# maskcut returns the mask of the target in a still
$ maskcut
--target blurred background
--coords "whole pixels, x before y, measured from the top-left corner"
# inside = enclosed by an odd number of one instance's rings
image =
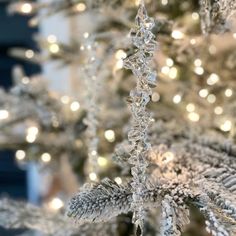
[[[43,216],[42,208],[54,213],[63,214],[68,201],[86,181],[98,181],[107,176],[119,184],[130,177],[130,166],[125,166],[119,158],[128,158],[118,144],[127,144],[127,134],[130,124],[130,113],[127,108],[125,99],[136,82],[132,74],[123,68],[123,59],[135,51],[128,36],[129,30],[133,27],[139,1],[135,0],[86,0],[42,0],[34,1],[0,0],[0,181],[0,199],[9,199],[22,200],[40,207],[36,217],[26,223],[20,221],[16,209],[23,209],[23,216],[28,207],[2,201],[3,211],[14,216],[5,227],[12,228],[26,228],[35,229],[49,235],[56,235],[56,217],[50,227],[44,222],[37,223]],[[154,89],[149,107],[158,126],[154,125],[150,132],[153,140],[157,139],[152,130],[161,132],[160,140],[167,138],[169,131],[164,134],[167,124],[171,134],[187,127],[205,134],[212,134],[219,138],[235,140],[235,124],[236,98],[235,93],[236,51],[236,23],[235,19],[236,3],[224,1],[184,0],[146,0],[148,13],[156,20],[153,34],[157,36],[158,48],[154,55],[153,67],[157,74],[159,85]],[[204,220],[196,211],[192,216],[192,223],[183,235],[211,235],[204,230]],[[119,220],[119,235],[132,235],[131,215],[129,215]],[[19,230],[7,230],[1,227],[0,236],[22,235],[42,235],[33,231]],[[151,225],[149,235],[154,235]],[[60,235],[66,235],[67,228]]]

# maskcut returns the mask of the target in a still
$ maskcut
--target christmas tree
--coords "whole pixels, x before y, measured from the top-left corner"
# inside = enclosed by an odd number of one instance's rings
[[[62,94],[48,85],[45,71],[41,74],[28,78],[20,67],[16,67],[13,72],[15,84],[10,91],[1,90],[0,126],[1,130],[0,147],[15,150],[18,164],[24,167],[33,162],[41,173],[48,172],[53,179],[47,193],[50,197],[45,197],[40,206],[5,198],[0,199],[0,225],[7,228],[27,228],[25,235],[33,235],[36,230],[45,235],[174,235],[212,235],[221,236],[236,235],[236,188],[235,99],[234,87],[236,35],[236,2],[231,0],[197,0],[186,1],[170,0],[150,1],[124,0],[75,1],[57,0],[45,2],[14,1],[8,6],[9,13],[32,15],[29,24],[33,27],[57,15],[63,15],[65,21],[69,19],[70,39],[66,42],[60,42],[56,36],[52,34],[45,38],[41,34],[34,37],[40,48],[37,52],[30,49],[12,48],[10,55],[44,67],[53,62],[55,73],[62,68],[69,70],[71,88],[67,94]],[[59,81],[68,86],[68,76]]]

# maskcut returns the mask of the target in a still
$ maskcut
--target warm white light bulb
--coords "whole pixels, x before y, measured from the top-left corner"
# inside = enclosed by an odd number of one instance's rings
[[[73,112],[74,110],[74,112],[79,110],[80,106],[80,103],[76,101],[72,102],[70,107]]]
[[[232,126],[232,122],[230,120],[226,120],[220,127],[221,130],[225,132],[229,132],[231,130]]]
[[[28,14],[32,12],[32,8],[33,9],[31,4],[29,3],[23,3],[21,6],[20,11],[25,14]]]
[[[98,160],[97,161],[99,166],[103,167],[107,166],[108,162],[106,158],[104,157],[98,157]]]
[[[173,98],[173,102],[176,104],[180,103],[182,99],[182,96],[180,94],[176,94]]]
[[[3,120],[8,118],[9,116],[9,112],[6,110],[0,110],[0,120]]]
[[[62,208],[64,205],[63,201],[59,198],[56,197],[52,199],[49,203],[50,204],[48,204],[50,209],[56,211]]]
[[[51,155],[48,153],[44,153],[41,155],[41,159],[43,162],[47,162],[46,163],[51,161]]]
[[[89,174],[89,176],[90,180],[95,181],[97,180],[97,176],[96,173],[93,172]]]
[[[20,161],[20,160],[24,160],[26,156],[26,155],[25,151],[21,150],[17,150],[15,154],[16,159]]]
[[[107,141],[112,142],[116,141],[115,140],[115,132],[112,130],[106,130],[104,133],[104,135]]]

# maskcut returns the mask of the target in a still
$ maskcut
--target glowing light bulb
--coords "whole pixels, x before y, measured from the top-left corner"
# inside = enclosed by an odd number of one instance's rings
[[[89,176],[90,180],[95,181],[97,180],[97,176],[96,173],[93,172],[89,174]]]
[[[216,100],[216,96],[213,94],[209,94],[207,98],[207,100],[208,102],[213,104],[213,102],[214,104]]]
[[[168,163],[174,159],[174,153],[173,153],[169,151],[167,152],[165,152],[162,157],[162,162],[166,164],[167,163]]]
[[[189,112],[193,112],[195,109],[195,105],[193,103],[189,103],[186,107],[186,110]]]
[[[230,120],[226,120],[220,127],[221,130],[225,132],[229,132],[231,130],[232,126],[232,122]]]
[[[57,211],[63,207],[64,205],[63,201],[59,198],[55,197],[57,198],[53,198],[49,203],[50,204],[48,204],[50,209],[56,211]]]
[[[122,179],[120,177],[117,177],[113,180],[119,185],[123,184],[122,183]]]
[[[106,130],[104,133],[104,135],[107,141],[112,142],[116,141],[115,140],[115,132],[112,130]]]
[[[118,50],[115,54],[115,58],[118,60],[123,59],[127,57],[127,55],[124,51],[120,49],[121,50]]]
[[[169,73],[170,69],[168,66],[165,66],[161,68],[161,73],[162,73],[166,75],[170,74]]]
[[[66,96],[62,96],[61,99],[60,99],[63,104],[68,104],[70,102],[70,98],[69,97],[65,95]]]
[[[41,156],[41,160],[46,163],[51,161],[51,155],[48,153],[43,153]]]
[[[200,118],[199,114],[195,112],[192,112],[188,114],[188,119],[193,122],[198,122]]]
[[[107,166],[108,162],[106,158],[104,157],[98,157],[97,161],[99,166],[103,167]]]
[[[24,76],[21,80],[23,84],[27,84],[31,81],[30,80],[29,78],[25,76],[25,78]]]
[[[194,64],[196,67],[200,67],[202,65],[202,61],[200,59],[196,59],[194,60]]]
[[[193,20],[199,20],[199,14],[197,12],[193,12],[192,15],[191,15]]]
[[[38,128],[33,126],[31,128],[30,126],[27,130],[26,140],[28,143],[32,143],[35,142],[36,139],[39,132]]]
[[[230,97],[234,94],[233,93],[232,89],[226,89],[225,91],[225,95],[226,97]]]
[[[20,11],[24,14],[29,14],[33,11],[31,10],[33,9],[31,4],[29,3],[23,3],[21,6]]]
[[[203,75],[204,74],[204,70],[203,67],[199,66],[200,67],[195,67],[194,72],[198,75]]]
[[[223,108],[221,106],[217,106],[216,108],[215,106],[214,113],[217,115],[221,115],[223,112]]]
[[[170,67],[174,65],[174,61],[170,58],[167,58],[166,61],[166,65]]]
[[[91,153],[91,155],[96,156],[97,155],[97,151],[93,150]]]
[[[84,38],[88,38],[89,37],[89,33],[87,32],[86,31],[83,35]]]
[[[26,155],[25,151],[21,150],[17,150],[15,154],[16,159],[20,161],[25,159]]]
[[[83,3],[79,3],[75,6],[75,10],[79,12],[82,12],[86,10],[86,5]]]
[[[29,59],[32,58],[33,58],[34,54],[34,51],[32,50],[26,50],[25,53],[25,57]]]
[[[233,36],[236,40],[236,33],[233,33]]]
[[[57,42],[57,37],[54,35],[50,35],[47,37],[47,41],[52,44]]]
[[[154,102],[158,102],[160,99],[160,94],[156,92],[155,91],[152,95],[152,101]]]
[[[70,108],[73,112],[78,111],[80,107],[80,103],[76,101],[75,101],[71,103]]]
[[[209,53],[213,55],[216,54],[217,49],[216,48],[214,45],[210,45],[208,49]]]
[[[195,45],[196,43],[196,39],[192,38],[190,41],[191,46],[192,45]]]
[[[177,30],[172,31],[172,35],[171,33],[172,38],[179,40],[177,39],[183,39],[184,35],[181,31]]]
[[[173,98],[173,102],[176,104],[180,103],[182,99],[182,96],[180,94],[176,94]]]
[[[220,78],[219,77],[217,74],[213,73],[208,77],[207,82],[208,85],[213,85],[218,82]]]
[[[161,0],[161,4],[164,5],[164,6],[168,4],[168,0]]]
[[[207,89],[201,89],[199,92],[199,96],[203,98],[207,97],[209,93]]]
[[[60,50],[60,48],[58,44],[54,43],[49,46],[49,51],[54,54],[58,53]]]
[[[178,71],[176,67],[171,67],[169,73],[170,74],[168,74],[171,79],[176,79],[177,75],[178,75]]]
[[[0,110],[0,120],[4,120],[8,118],[9,116],[9,112],[6,110]]]

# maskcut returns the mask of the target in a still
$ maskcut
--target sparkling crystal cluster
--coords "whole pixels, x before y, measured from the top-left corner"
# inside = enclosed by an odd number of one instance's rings
[[[130,155],[129,162],[132,166],[131,171],[133,178],[132,186],[133,190],[133,204],[134,211],[133,222],[142,229],[145,215],[145,210],[143,206],[143,190],[145,189],[146,181],[146,169],[148,164],[147,159],[151,146],[147,140],[147,130],[151,119],[150,114],[146,111],[146,107],[150,99],[152,93],[151,88],[156,85],[156,74],[151,69],[149,65],[156,47],[155,37],[151,31],[154,26],[154,20],[148,17],[143,1],[140,5],[135,21],[136,23],[135,28],[131,29],[130,36],[135,47],[135,53],[124,60],[124,67],[132,70],[133,74],[137,77],[136,89],[131,90],[128,100],[129,105],[132,115],[132,126],[128,134],[128,139],[131,144],[132,148]]]
[[[97,174],[97,148],[98,144],[97,129],[98,122],[97,118],[98,110],[97,100],[98,96],[98,85],[97,78],[99,62],[96,56],[96,44],[92,38],[86,32],[84,35],[86,39],[84,45],[81,46],[81,50],[85,51],[85,63],[83,69],[83,73],[85,81],[87,93],[86,96],[85,107],[87,114],[86,119],[85,117],[84,122],[87,126],[86,134],[87,138],[88,150],[88,164],[87,168],[89,173]]]

